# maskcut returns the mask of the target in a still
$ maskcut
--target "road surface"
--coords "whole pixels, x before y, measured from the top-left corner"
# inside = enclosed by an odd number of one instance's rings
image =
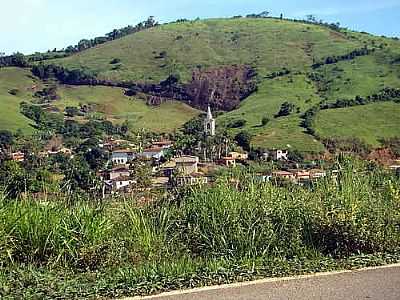
[[[352,300],[366,299],[377,300],[400,300],[400,264],[377,268],[372,268],[356,271],[348,271],[332,273],[324,273],[315,275],[278,279],[269,279],[252,282],[196,289],[185,291],[179,291],[167,293],[157,296],[128,298],[124,300],[150,299],[159,300],[228,300],[232,299],[237,300],[263,300],[268,299],[281,300],[312,300],[316,299],[327,300],[335,300],[339,299]]]

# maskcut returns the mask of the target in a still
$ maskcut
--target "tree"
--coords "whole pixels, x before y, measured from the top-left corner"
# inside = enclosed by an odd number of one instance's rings
[[[66,116],[70,117],[74,117],[80,114],[80,110],[76,107],[67,107],[66,106],[65,111]]]
[[[308,21],[313,23],[317,22],[316,17],[315,15],[311,14],[310,14],[306,16],[307,20]]]
[[[5,130],[1,130],[0,133],[0,149],[7,149],[12,145],[14,141],[14,137],[12,133],[9,131]]]
[[[0,165],[0,182],[5,188],[5,192],[7,196],[16,199],[19,195],[27,190],[29,178],[27,173],[23,167],[17,162],[13,161],[7,161]]]
[[[261,125],[264,126],[265,126],[269,123],[270,119],[266,116],[264,116],[261,121]]]
[[[250,151],[251,147],[251,141],[252,137],[250,133],[246,131],[242,131],[235,136],[235,140],[238,144],[240,146],[245,150],[248,151]]]
[[[284,116],[288,116],[289,115],[295,110],[296,106],[292,103],[285,101],[281,106],[280,111],[275,115],[275,119],[276,118]]]
[[[85,161],[86,160],[92,170],[96,170],[97,171],[101,169],[105,166],[106,163],[108,158],[107,154],[104,150],[97,147],[94,148],[89,150],[84,154]]]
[[[240,119],[232,121],[226,126],[229,128],[240,128],[245,126],[247,122],[245,119]]]
[[[140,159],[136,159],[131,165],[133,178],[135,179],[139,188],[145,188],[150,187],[152,183],[151,179],[152,173],[151,167],[146,164],[146,162]]]

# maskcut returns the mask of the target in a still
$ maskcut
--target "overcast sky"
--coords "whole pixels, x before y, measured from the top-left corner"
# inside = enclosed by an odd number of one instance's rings
[[[400,36],[400,0],[333,0],[329,1],[293,0],[177,0],[41,0],[0,0],[1,15],[0,20],[0,51],[8,54],[19,51],[26,54],[55,48],[62,48],[72,44],[76,44],[80,39],[91,38],[105,34],[113,29],[135,24],[145,19],[150,15],[155,15],[157,20],[164,22],[175,20],[179,18],[192,18],[226,17],[260,12],[266,10],[275,15],[282,13],[287,17],[301,18],[308,14],[314,14],[320,19],[332,22],[339,22],[343,25],[352,29],[387,36]]]

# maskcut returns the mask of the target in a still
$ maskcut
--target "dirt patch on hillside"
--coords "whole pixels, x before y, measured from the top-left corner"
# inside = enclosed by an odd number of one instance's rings
[[[204,70],[195,70],[192,75],[192,79],[191,83],[187,85],[186,89],[187,93],[190,97],[189,104],[196,107],[204,109],[209,105],[217,109],[228,111],[237,107],[240,103],[240,101],[247,97],[256,90],[256,84],[254,80],[256,73],[251,67],[245,66],[223,66],[225,67],[212,68]]]

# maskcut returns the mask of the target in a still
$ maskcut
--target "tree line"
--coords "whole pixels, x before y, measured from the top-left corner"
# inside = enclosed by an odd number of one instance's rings
[[[31,55],[25,55],[18,52],[11,55],[0,55],[0,67],[7,67],[11,66],[18,67],[30,67],[33,62],[41,61],[49,59],[61,58],[66,57],[78,52],[83,51],[101,44],[121,38],[127,35],[131,34],[150,28],[160,25],[155,19],[154,16],[150,16],[146,21],[143,21],[134,26],[130,25],[119,29],[116,29],[102,36],[91,39],[83,39],[75,45],[71,45],[63,49],[59,50],[55,49],[46,53],[35,53]]]
[[[104,36],[96,37],[92,39],[83,39],[79,41],[77,45],[71,45],[66,47],[64,51],[68,54],[79,52],[113,40],[119,39],[130,34],[154,27],[160,24],[155,20],[154,16],[150,16],[146,21],[143,21],[134,26],[130,25],[119,29],[115,29]]]
[[[340,61],[352,60],[357,57],[360,56],[364,56],[374,52],[375,48],[370,49],[366,47],[363,48],[357,49],[356,49],[347,54],[336,56],[329,56],[325,58],[318,62],[314,62],[312,66],[313,69],[316,69],[324,65],[333,64],[334,64]]]

